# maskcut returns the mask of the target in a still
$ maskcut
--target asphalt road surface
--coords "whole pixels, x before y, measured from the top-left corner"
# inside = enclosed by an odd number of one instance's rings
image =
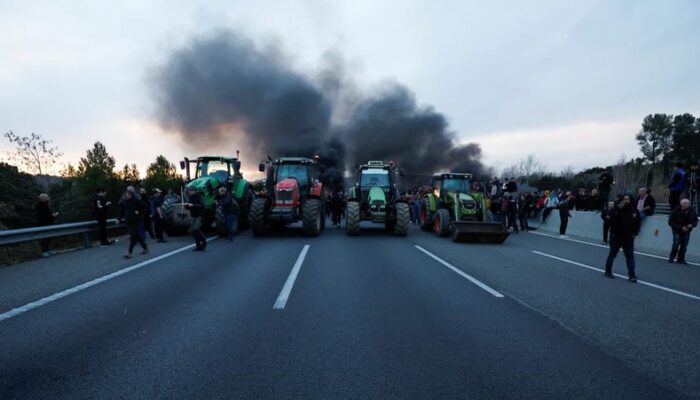
[[[71,253],[0,269],[0,399],[345,399],[415,398],[420,399],[657,399],[700,398],[700,267],[669,264],[661,258],[637,256],[639,284],[627,283],[622,254],[615,263],[616,280],[601,277],[606,248],[532,233],[513,234],[504,245],[455,244],[412,227],[407,238],[397,238],[377,229],[365,229],[360,237],[347,237],[344,231],[329,226],[319,238],[308,238],[293,229],[265,238],[255,238],[245,231],[232,242],[213,240],[205,253],[191,252],[188,238],[177,238],[164,245],[153,244],[152,255],[126,260],[119,258],[126,244]]]

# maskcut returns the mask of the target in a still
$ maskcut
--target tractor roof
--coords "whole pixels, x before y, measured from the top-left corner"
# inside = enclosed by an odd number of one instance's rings
[[[280,157],[275,159],[273,163],[276,164],[289,163],[289,164],[293,163],[306,164],[316,164],[316,160],[310,158],[304,157]]]
[[[433,178],[437,180],[448,179],[472,179],[472,174],[466,173],[445,173],[441,174],[436,174]]]
[[[383,161],[368,161],[367,164],[363,164],[358,166],[358,168],[363,170],[368,169],[389,169],[393,167],[393,163],[386,163]]]
[[[216,161],[231,162],[238,161],[236,157],[215,156],[201,156],[196,159],[199,161]]]

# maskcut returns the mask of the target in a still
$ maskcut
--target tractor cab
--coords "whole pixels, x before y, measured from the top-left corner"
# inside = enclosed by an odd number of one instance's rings
[[[202,156],[195,160],[191,160],[187,158],[180,162],[181,168],[185,170],[188,183],[186,184],[185,189],[193,188],[203,193],[205,201],[205,205],[208,206],[214,202],[215,192],[219,187],[223,186],[230,190],[237,190],[242,177],[240,170],[241,163],[237,158],[231,157],[209,156]],[[194,165],[194,178],[191,174],[191,166]],[[234,193],[235,196],[240,197],[243,193]]]
[[[470,193],[472,188],[472,174],[453,173],[448,174],[441,174],[433,176],[432,186],[439,198],[449,193]]]

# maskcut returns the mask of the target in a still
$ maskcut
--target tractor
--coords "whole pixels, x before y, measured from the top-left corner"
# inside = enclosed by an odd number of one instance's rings
[[[319,181],[320,174],[324,172],[324,167],[314,159],[302,157],[285,157],[274,159],[268,157],[268,161],[259,163],[259,172],[267,172],[264,186],[254,199],[251,205],[248,219],[254,236],[261,236],[267,234],[274,228],[281,228],[289,224],[301,221],[303,234],[310,236],[318,236],[325,227],[325,204],[322,197],[323,184]]]
[[[491,222],[489,211],[489,200],[488,196],[473,189],[472,184],[472,175],[467,173],[446,173],[434,175],[432,182],[433,192],[424,194],[421,200],[419,214],[419,221],[422,229],[426,231],[433,231],[437,236],[444,237],[451,236],[455,242],[503,243],[510,234],[500,223]]]
[[[191,222],[190,212],[184,206],[187,201],[187,189],[194,188],[203,194],[205,208],[203,226],[208,227],[215,226],[219,234],[224,235],[226,231],[225,217],[220,206],[216,205],[215,198],[220,187],[225,186],[239,205],[240,214],[237,219],[238,223],[236,230],[247,225],[248,211],[254,197],[250,183],[243,179],[240,169],[241,164],[238,158],[218,156],[203,156],[193,160],[186,158],[180,162],[180,168],[186,171],[187,183],[179,195],[175,193],[170,193],[165,196],[162,207],[164,214],[166,232],[170,235],[183,234],[187,229]],[[195,165],[194,180],[191,176],[191,164]]]
[[[360,221],[369,221],[386,225],[386,229],[398,236],[407,236],[410,219],[410,213],[408,204],[400,198],[397,186],[397,174],[401,175],[401,171],[396,169],[393,163],[386,163],[382,161],[370,161],[366,164],[357,166],[357,172],[356,183],[349,189],[346,210],[346,229],[348,235],[358,235],[360,230]]]

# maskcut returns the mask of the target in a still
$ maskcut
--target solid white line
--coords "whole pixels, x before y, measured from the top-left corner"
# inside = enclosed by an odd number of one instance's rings
[[[695,295],[673,289],[652,283],[640,280],[638,280],[638,283],[644,285],[686,297],[696,300],[700,300],[700,297]],[[599,272],[604,272],[604,269],[597,268],[584,264],[552,255],[545,253],[537,251],[532,250],[533,253],[546,257],[554,259],[585,268]],[[616,277],[627,279],[626,276],[614,273]]]
[[[458,274],[494,296],[500,298],[505,296],[476,279],[459,269],[437,256],[418,245],[414,245],[417,249],[424,253],[438,262],[452,270]]]
[[[196,245],[192,244],[161,255],[134,265],[98,278],[92,280],[71,288],[62,291],[0,314],[0,322],[42,306],[86,289],[125,274],[184,251],[192,248]],[[208,241],[216,240],[216,238],[209,238]]]
[[[305,245],[302,250],[295,263],[272,309],[276,309],[280,310],[285,308],[287,302],[290,295],[298,274],[308,251],[311,245]]]
[[[530,233],[557,239],[570,241],[589,245],[608,249],[610,247],[605,245],[575,239],[567,238],[561,238],[555,235],[547,234],[538,232],[530,231]],[[661,256],[652,254],[635,251],[635,254],[664,260],[668,260],[668,257]],[[700,264],[692,262],[688,262],[688,264],[696,266],[700,266]]]

